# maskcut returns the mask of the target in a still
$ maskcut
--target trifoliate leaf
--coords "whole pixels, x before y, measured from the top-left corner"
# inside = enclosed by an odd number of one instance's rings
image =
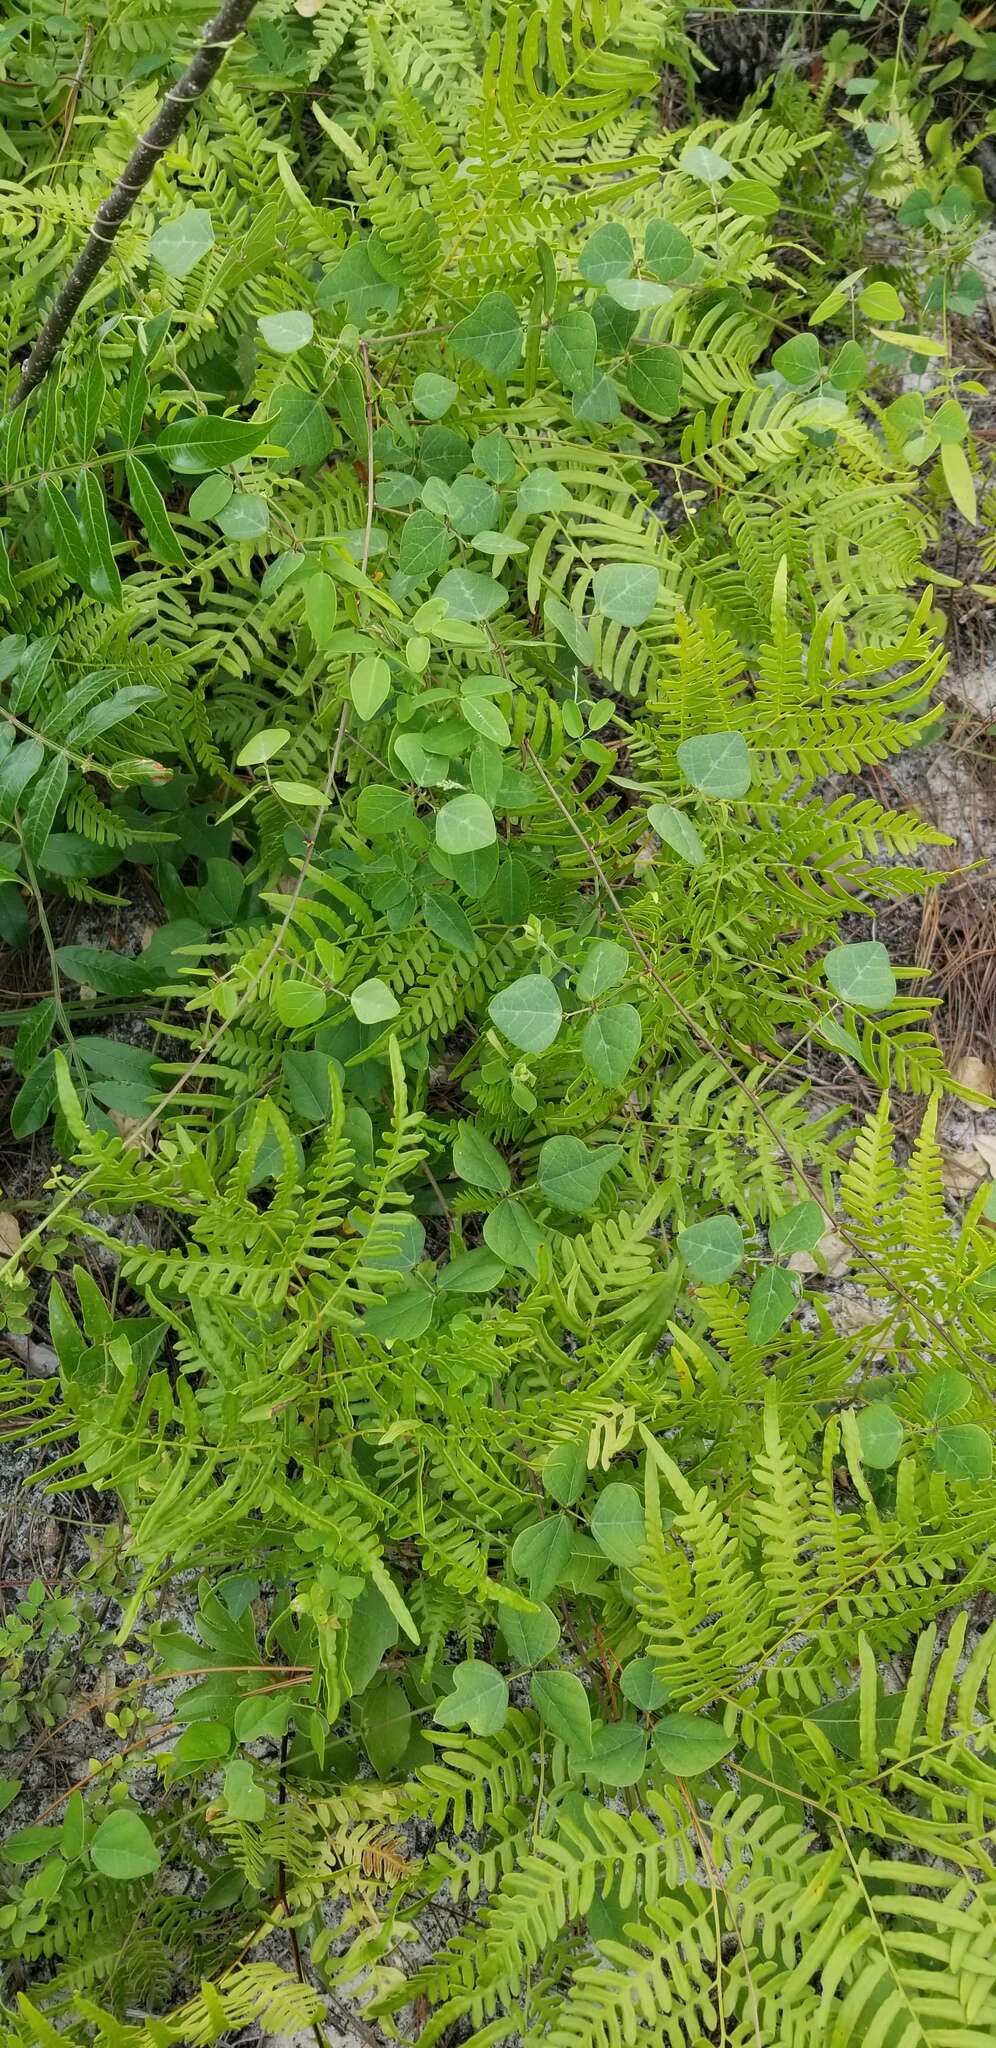
[[[717,1214],[682,1231],[678,1237],[678,1248],[695,1281],[708,1285],[721,1285],[738,1270],[744,1256],[744,1243],[741,1227],[733,1215]]]
[[[680,743],[677,749],[678,764],[687,781],[702,793],[713,797],[731,799],[743,796],[751,786],[752,772],[749,750],[743,735],[738,732],[721,732],[696,736]]]
[[[869,1404],[858,1411],[856,1417],[856,1429],[863,1463],[874,1469],[887,1469],[897,1461],[903,1444],[904,1428],[902,1420],[888,1403],[877,1401]]]
[[[637,407],[651,418],[660,421],[670,420],[677,410],[681,391],[682,367],[680,353],[666,345],[639,346],[628,362],[624,374],[624,380],[630,395]]]
[[[601,1491],[593,1510],[590,1523],[591,1533],[599,1547],[614,1564],[630,1570],[639,1563],[646,1538],[646,1524],[643,1500],[636,1487],[624,1482],[612,1482]]]
[[[639,1782],[646,1769],[648,1738],[645,1730],[635,1723],[623,1721],[603,1724],[593,1731],[591,1754],[585,1765],[586,1775],[603,1785],[615,1788],[631,1786]]]
[[[493,844],[497,836],[494,816],[488,804],[479,796],[467,794],[456,797],[444,804],[436,814],[435,829],[436,842],[442,851],[451,855],[469,854]]]
[[[582,1757],[590,1756],[592,1746],[592,1732],[590,1706],[586,1690],[579,1678],[567,1671],[539,1672],[531,1679],[531,1693],[534,1705],[541,1720],[555,1738],[564,1742],[569,1750]]]
[[[647,227],[645,237],[645,267],[662,283],[671,283],[683,276],[692,262],[694,254],[693,245],[681,230],[664,220],[652,220]]]
[[[770,1223],[768,1235],[772,1252],[779,1256],[788,1256],[798,1252],[812,1252],[819,1243],[827,1227],[826,1220],[818,1202],[812,1199],[807,1199],[795,1205]]]
[[[491,999],[488,1012],[496,1026],[513,1044],[526,1053],[537,1054],[544,1052],[554,1041],[560,1029],[563,1015],[561,1000],[556,987],[547,977],[535,974],[522,977]]]
[[[660,839],[690,865],[697,866],[703,864],[706,858],[706,851],[699,834],[694,825],[685,813],[667,804],[657,803],[648,807],[648,822]]]
[[[776,350],[772,358],[773,366],[790,385],[800,388],[807,388],[819,379],[821,368],[820,348],[817,338],[811,332],[791,337]]]
[[[604,285],[614,279],[627,276],[633,265],[633,247],[628,232],[620,223],[606,222],[590,235],[582,249],[578,264],[581,277],[591,285]]]
[[[540,1150],[537,1172],[537,1183],[542,1193],[557,1206],[573,1213],[587,1213],[596,1205],[605,1173],[614,1165],[619,1155],[618,1146],[589,1147],[582,1139],[572,1136],[559,1136],[547,1140]]]
[[[453,1172],[470,1185],[499,1194],[506,1194],[511,1186],[511,1173],[506,1161],[489,1138],[472,1123],[462,1120],[452,1147]]]
[[[149,246],[151,254],[168,276],[175,279],[185,279],[215,242],[211,213],[190,205],[176,219],[164,223],[152,234]]]
[[[734,176],[734,166],[718,152],[707,146],[696,144],[688,144],[683,151],[680,160],[680,167],[693,177],[709,185],[720,184],[725,178]]]
[[[993,1464],[992,1443],[987,1431],[977,1424],[956,1424],[946,1428],[939,1433],[934,1446],[934,1461],[937,1471],[950,1480],[984,1481],[990,1478]]]
[[[516,496],[517,508],[528,516],[560,510],[571,503],[570,492],[554,472],[543,468],[536,468],[520,483]]]
[[[665,1770],[680,1777],[692,1777],[712,1768],[734,1749],[735,1740],[716,1722],[703,1716],[679,1713],[661,1717],[654,1728],[653,1743],[658,1759]]]
[[[604,616],[626,627],[636,627],[644,623],[654,608],[659,591],[659,571],[654,564],[621,563],[603,565],[594,577],[593,594],[595,606]]]
[[[581,1040],[581,1048],[586,1063],[592,1074],[606,1086],[613,1088],[620,1086],[632,1068],[642,1040],[642,1026],[639,1012],[631,1004],[623,1003],[611,1006],[592,1015],[584,1027]]]
[[[576,981],[576,992],[580,1002],[588,1004],[626,980],[632,965],[631,956],[626,948],[611,940],[597,940],[589,948]]]
[[[354,1014],[361,1023],[369,1026],[389,1021],[400,1014],[400,1006],[394,994],[383,980],[373,976],[359,985],[351,993],[349,999]]]
[[[545,1241],[544,1234],[526,1208],[515,1200],[506,1200],[499,1203],[483,1223],[483,1235],[485,1242],[504,1263],[535,1278],[539,1275],[539,1251]]]
[[[541,1601],[558,1586],[570,1560],[572,1543],[571,1526],[566,1516],[559,1514],[530,1525],[515,1538],[510,1551],[510,1561],[516,1574],[527,1581],[531,1600]]]
[[[262,338],[269,348],[278,354],[291,354],[310,344],[314,333],[314,322],[311,314],[302,310],[296,310],[260,316],[257,323]]]
[[[777,1332],[796,1305],[797,1295],[791,1276],[781,1267],[772,1266],[765,1269],[756,1280],[750,1294],[746,1324],[746,1334],[749,1342],[755,1344],[763,1343]]]
[[[508,603],[508,592],[499,581],[480,572],[464,568],[456,568],[445,573],[433,594],[435,599],[444,601],[451,618],[468,623],[477,623],[492,616]]]
[[[159,1868],[161,1860],[160,1851],[147,1825],[133,1809],[122,1807],[111,1812],[98,1826],[89,1845],[90,1856],[96,1869],[115,1881],[131,1881],[150,1875]]]
[[[823,965],[827,980],[838,996],[858,1008],[875,1011],[887,1008],[897,995],[897,984],[886,948],[879,941],[865,941],[833,948],[824,956]]]
[[[971,1381],[968,1375],[954,1368],[942,1368],[930,1376],[923,1389],[921,1400],[922,1410],[925,1420],[935,1422],[939,1421],[963,1408],[971,1397]]]
[[[436,1705],[433,1718],[437,1724],[447,1728],[468,1727],[476,1736],[489,1737],[497,1734],[504,1724],[508,1710],[508,1686],[501,1674],[486,1662],[472,1657],[452,1667],[453,1690]]]
[[[522,328],[520,318],[513,301],[503,291],[486,295],[477,307],[450,331],[449,347],[456,354],[475,363],[493,377],[504,377],[519,364],[522,352]]]

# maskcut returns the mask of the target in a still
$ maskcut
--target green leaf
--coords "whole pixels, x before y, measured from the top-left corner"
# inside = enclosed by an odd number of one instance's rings
[[[159,452],[173,469],[186,474],[214,470],[218,465],[236,461],[250,454],[271,432],[271,422],[252,423],[205,414],[178,418],[158,434],[156,445]],[[283,443],[283,438],[273,428],[274,436]]]
[[[772,1252],[779,1256],[789,1256],[797,1252],[812,1252],[825,1234],[827,1223],[819,1203],[813,1199],[806,1199],[790,1208],[770,1223],[768,1235]]]
[[[631,956],[626,948],[611,940],[600,940],[594,942],[587,952],[576,982],[576,990],[579,1001],[589,1003],[617,986],[627,978],[631,968]]]
[[[652,1658],[645,1656],[638,1656],[631,1659],[622,1670],[620,1681],[620,1688],[625,1699],[642,1711],[654,1711],[666,1702],[669,1695],[667,1685],[657,1676]]]
[[[834,992],[845,1001],[860,1009],[875,1011],[887,1008],[895,998],[897,991],[896,979],[885,947],[879,941],[866,941],[833,947],[824,957],[823,965],[827,980]]]
[[[435,599],[442,600],[452,618],[468,623],[476,623],[491,617],[508,603],[508,593],[504,586],[495,579],[478,571],[462,568],[447,571],[433,593]]]
[[[926,1421],[937,1422],[958,1411],[965,1406],[971,1397],[971,1381],[968,1375],[954,1368],[942,1368],[930,1375],[922,1390],[922,1411]]]
[[[720,184],[725,178],[734,176],[734,167],[725,157],[710,147],[698,144],[687,144],[683,151],[680,160],[680,167],[694,178],[709,185]]]
[[[433,372],[426,372],[416,376],[412,389],[412,400],[416,409],[425,419],[436,420],[442,417],[452,406],[458,395],[458,386],[454,380]]]
[[[478,948],[477,937],[467,916],[452,894],[438,889],[427,891],[421,901],[422,916],[428,928],[447,945],[471,958],[476,956]]]
[[[660,421],[670,420],[677,411],[681,392],[682,366],[680,354],[666,344],[638,347],[627,363],[624,378],[628,392],[638,408],[651,418]]]
[[[753,1344],[761,1344],[777,1332],[796,1305],[797,1297],[791,1276],[781,1267],[772,1266],[764,1269],[755,1281],[750,1294],[746,1327],[747,1340]]]
[[[511,1186],[511,1173],[506,1161],[488,1137],[472,1123],[461,1121],[452,1148],[453,1169],[458,1176],[471,1185],[498,1194],[506,1194]]]
[[[718,1723],[703,1716],[678,1713],[659,1718],[654,1729],[653,1742],[658,1759],[665,1770],[681,1777],[693,1777],[711,1769],[732,1751],[736,1742]]]
[[[350,677],[349,689],[353,703],[359,717],[365,721],[374,717],[391,694],[391,671],[388,663],[382,656],[365,656],[357,664]]]
[[[319,398],[293,385],[285,384],[275,388],[271,398],[271,416],[260,431],[265,438],[284,449],[286,455],[274,465],[281,473],[297,469],[312,469],[325,459],[334,444],[328,412]],[[231,456],[219,456],[217,460],[232,460]]]
[[[152,551],[158,560],[168,566],[183,567],[186,559],[183,548],[171,525],[165,502],[147,466],[138,457],[130,456],[125,458],[125,468],[132,505],[143,525]]]
[[[176,218],[161,225],[151,236],[149,247],[151,255],[170,278],[179,279],[186,278],[215,243],[211,212],[190,205]]]
[[[888,1403],[879,1401],[871,1403],[856,1412],[856,1428],[863,1463],[875,1469],[888,1469],[898,1460],[904,1439],[904,1427],[901,1419]]]
[[[669,304],[675,295],[668,285],[640,277],[613,279],[606,288],[610,298],[624,309],[637,313]]]
[[[642,1041],[642,1025],[639,1013],[631,1004],[622,1003],[597,1012],[589,1018],[582,1034],[581,1047],[586,1064],[593,1075],[607,1087],[615,1088],[620,1086],[632,1068]]]
[[[700,866],[706,861],[706,851],[699,834],[694,825],[684,812],[664,803],[655,803],[648,808],[648,822],[659,838],[691,866]]]
[[[512,735],[508,722],[498,707],[486,697],[465,692],[462,699],[461,708],[463,716],[471,727],[492,743],[500,747],[506,747],[511,743]]]
[[[267,1807],[265,1788],[257,1781],[252,1762],[245,1758],[236,1758],[226,1765],[222,1789],[226,1808],[232,1819],[258,1825],[265,1819]]]
[[[590,386],[574,393],[572,401],[573,418],[582,423],[611,424],[618,418],[621,409],[618,392],[612,378],[606,374],[596,374]]]
[[[306,1125],[313,1126],[327,1121],[332,1107],[331,1060],[324,1052],[293,1049],[282,1054],[281,1066],[286,1082],[291,1109]]]
[[[633,246],[627,231],[620,223],[606,222],[596,229],[585,242],[578,261],[579,273],[586,282],[593,285],[603,285],[616,278],[628,275],[633,265]]]
[[[212,471],[193,489],[188,504],[188,514],[198,521],[207,522],[213,519],[232,497],[235,486],[233,477],[226,472]]]
[[[311,314],[303,310],[291,310],[274,314],[259,316],[257,324],[262,339],[271,350],[279,354],[292,354],[307,346],[314,337],[314,322]]]
[[[593,594],[595,606],[604,616],[626,627],[638,627],[650,616],[657,599],[659,587],[659,572],[655,564],[620,563],[606,565],[599,569],[594,577]]]
[[[433,1718],[437,1724],[449,1728],[467,1726],[477,1737],[495,1736],[504,1725],[508,1711],[508,1685],[497,1669],[478,1659],[470,1658],[452,1667],[453,1690],[436,1705]]]
[[[453,855],[468,854],[492,845],[497,836],[494,816],[488,804],[479,796],[467,794],[452,799],[443,805],[436,814],[435,827],[436,842],[443,852]]]
[[[325,1013],[327,1005],[325,993],[321,989],[302,979],[290,979],[279,983],[272,996],[273,1007],[281,1022],[289,1028],[304,1028],[317,1022]]]
[[[431,511],[422,506],[410,514],[402,526],[399,554],[399,567],[404,574],[419,582],[440,570],[453,551],[454,541],[444,522]]]
[[[595,1151],[579,1138],[572,1136],[559,1136],[546,1140],[540,1150],[537,1171],[537,1183],[541,1193],[557,1206],[573,1213],[586,1214],[597,1204],[604,1174],[615,1164],[619,1154],[618,1146],[602,1146]]]
[[[580,1679],[568,1671],[540,1672],[532,1678],[530,1688],[534,1706],[541,1720],[555,1738],[565,1743],[571,1752],[583,1758],[590,1757],[592,1749],[592,1731],[590,1705],[587,1692]]]
[[[489,1003],[489,1013],[494,1023],[510,1042],[526,1053],[537,1055],[547,1050],[557,1037],[563,1018],[562,1004],[555,985],[545,976],[533,974],[522,977],[494,996]]]
[[[539,1269],[538,1252],[547,1239],[528,1211],[515,1200],[506,1200],[499,1203],[483,1223],[483,1235],[485,1242],[505,1264],[538,1279]]]
[[[349,1001],[354,1014],[362,1024],[370,1026],[390,1021],[400,1014],[400,1005],[387,984],[381,978],[373,977],[359,984],[350,994]]]
[[[733,1215],[717,1214],[682,1231],[678,1237],[678,1248],[694,1279],[701,1284],[721,1285],[738,1270],[744,1255],[744,1242],[741,1227]]]
[[[543,600],[543,617],[560,636],[579,662],[586,666],[593,665],[595,657],[594,645],[587,627],[580,618],[558,599],[549,594]]]
[[[646,1731],[633,1722],[617,1722],[602,1725],[594,1731],[591,1753],[585,1764],[586,1775],[609,1787],[618,1788],[631,1786],[639,1782],[646,1770],[648,1745]]]
[[[873,281],[863,288],[858,295],[858,303],[861,310],[871,321],[898,321],[904,317],[904,307],[894,287],[886,281]]]
[[[643,1500],[635,1487],[624,1482],[612,1482],[602,1490],[593,1510],[590,1522],[591,1534],[602,1551],[613,1563],[626,1569],[633,1569],[640,1561],[646,1538],[646,1526]]]
[[[657,279],[665,283],[672,283],[684,275],[693,261],[694,253],[693,245],[681,230],[665,220],[653,220],[647,224],[645,236],[645,265]]]
[[[236,758],[236,765],[242,767],[260,765],[268,761],[281,751],[291,736],[288,728],[279,726],[265,729],[251,737],[240,750]]]
[[[47,527],[52,538],[60,565],[71,578],[85,589],[89,584],[90,571],[82,530],[63,492],[61,484],[55,479],[43,478],[39,486],[39,496]]]
[[[523,1669],[530,1669],[552,1654],[561,1640],[561,1628],[556,1616],[546,1604],[540,1603],[537,1612],[531,1613],[503,1607],[501,1614],[501,1628],[508,1651],[510,1662]]]
[[[40,862],[68,783],[69,763],[64,754],[58,753],[50,757],[48,764],[32,786],[30,797],[22,818],[21,837],[28,858],[36,865]]]
[[[507,294],[499,291],[486,296],[473,311],[451,329],[447,344],[454,353],[473,362],[493,377],[505,377],[521,361],[523,341],[521,322],[516,307]]]
[[[591,314],[580,308],[573,308],[553,319],[546,333],[546,357],[551,373],[568,392],[588,389],[593,378],[598,341],[597,331]]]
[[[510,1558],[513,1570],[528,1582],[530,1599],[542,1602],[558,1585],[570,1559],[572,1543],[571,1526],[565,1515],[555,1515],[533,1524],[521,1531],[512,1544]]]
[[[227,538],[239,541],[248,541],[262,538],[269,529],[269,508],[265,499],[254,493],[236,490],[228,501],[215,516],[215,523]]]
[[[92,471],[86,470],[80,474],[77,487],[84,545],[89,571],[90,588],[97,597],[120,609],[122,601],[121,579],[114,557],[103,486]]]
[[[699,735],[680,743],[677,749],[678,764],[687,781],[703,794],[719,798],[733,799],[743,796],[751,786],[752,772],[749,750],[742,733],[731,731]]]
[[[570,505],[571,497],[567,487],[553,471],[537,467],[519,485],[516,495],[516,504],[519,511],[528,516],[561,510]]]
[[[973,527],[977,522],[977,502],[975,485],[965,448],[949,440],[944,440],[940,450],[941,469],[952,501],[965,520]]]
[[[569,1441],[556,1444],[544,1459],[541,1475],[544,1490],[562,1506],[572,1506],[584,1490],[588,1474],[586,1447],[583,1442]]]
[[[138,1814],[130,1808],[121,1807],[110,1813],[98,1826],[90,1842],[90,1855],[95,1868],[111,1879],[117,1881],[131,1881],[150,1875],[158,1869],[161,1861],[160,1852],[148,1827]]]
[[[800,388],[808,388],[818,380],[821,372],[821,360],[819,343],[815,335],[808,333],[794,336],[780,346],[772,357],[773,366],[790,385]]]
[[[937,1470],[949,1480],[977,1482],[988,1480],[991,1476],[993,1460],[991,1439],[984,1428],[974,1424],[957,1424],[940,1431],[934,1443],[934,1462]]]
[[[487,1247],[478,1247],[472,1250],[459,1253],[440,1268],[437,1277],[437,1288],[440,1293],[474,1294],[491,1292],[505,1282],[506,1270],[504,1263]]]

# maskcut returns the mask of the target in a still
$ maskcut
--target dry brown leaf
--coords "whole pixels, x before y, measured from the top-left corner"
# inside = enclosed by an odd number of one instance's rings
[[[991,1064],[973,1055],[965,1055],[952,1064],[952,1076],[960,1085],[969,1088],[974,1092],[988,1097],[992,1096],[996,1075]]]
[[[0,1212],[0,1252],[5,1256],[10,1256],[17,1252],[21,1244],[21,1233],[17,1217],[12,1212]]]
[[[977,1150],[949,1147],[942,1147],[942,1180],[946,1193],[961,1197],[973,1194],[985,1175],[985,1165]]]
[[[974,1148],[985,1163],[988,1173],[996,1179],[996,1136],[982,1133],[977,1135],[974,1140]]]
[[[813,1253],[799,1252],[791,1255],[787,1262],[789,1270],[804,1276],[822,1275],[833,1278],[839,1277],[847,1268],[851,1260],[851,1250],[847,1243],[834,1229],[830,1228],[824,1234]]]

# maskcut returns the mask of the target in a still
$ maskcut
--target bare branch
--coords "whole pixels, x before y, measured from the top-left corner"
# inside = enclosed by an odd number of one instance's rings
[[[225,0],[206,28],[185,74],[170,88],[147,131],[142,135],[115,186],[99,207],[88,240],[54,302],[21,373],[11,406],[18,407],[44,379],[86,294],[108,257],[116,236],[166,149],[174,142],[192,105],[204,94],[214,80],[227,51],[243,32],[256,0]]]

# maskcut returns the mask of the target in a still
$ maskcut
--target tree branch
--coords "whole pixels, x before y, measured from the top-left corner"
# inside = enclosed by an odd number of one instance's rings
[[[99,207],[88,240],[54,302],[21,373],[11,407],[17,408],[44,379],[83,299],[107,259],[114,240],[164,152],[177,139],[189,109],[212,84],[227,51],[244,30],[256,0],[225,0],[205,28],[196,52],[183,76],[170,88],[147,131],[142,135],[115,186]]]

